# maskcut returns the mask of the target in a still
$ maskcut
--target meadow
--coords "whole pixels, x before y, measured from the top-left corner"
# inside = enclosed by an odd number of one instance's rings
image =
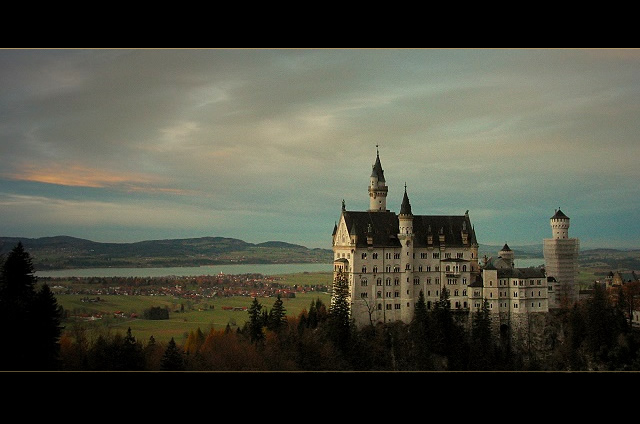
[[[140,296],[106,295],[96,296],[57,294],[56,299],[66,312],[75,316],[85,314],[86,318],[74,317],[63,321],[66,330],[87,329],[90,339],[100,334],[126,334],[128,327],[136,339],[146,344],[152,335],[157,342],[168,342],[172,337],[177,344],[184,344],[190,332],[199,329],[206,335],[211,329],[223,330],[229,325],[233,331],[242,327],[249,318],[247,311],[254,299],[248,296],[216,297],[196,300],[180,298],[173,296]],[[330,301],[330,295],[325,292],[316,292],[297,293],[295,298],[282,298],[287,316],[294,317],[304,310],[308,310],[312,301],[319,299],[328,306]],[[276,276],[280,283],[292,285],[328,285],[331,281],[331,273],[301,273]],[[169,320],[150,320],[142,318],[144,311],[152,307],[169,308]],[[264,310],[270,310],[277,299],[274,297],[257,298]],[[98,319],[88,318],[97,314],[102,316]]]

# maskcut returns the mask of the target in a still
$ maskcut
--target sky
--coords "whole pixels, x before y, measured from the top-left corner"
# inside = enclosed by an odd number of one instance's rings
[[[215,236],[236,238],[255,243],[277,240],[330,250],[334,223],[339,220],[343,198],[348,210],[368,210],[368,186],[377,145],[389,190],[387,208],[399,212],[405,184],[414,215],[463,215],[467,209],[480,244],[536,245],[552,235],[549,220],[558,208],[571,218],[570,237],[580,238],[580,247],[640,248],[640,49],[273,49],[0,49],[0,236],[32,238],[65,235],[101,242],[121,242]]]

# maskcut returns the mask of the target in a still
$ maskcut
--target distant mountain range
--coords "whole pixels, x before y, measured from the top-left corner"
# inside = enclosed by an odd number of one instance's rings
[[[255,244],[238,239],[222,237],[210,237],[179,239],[153,240],[128,243],[106,243],[66,236],[36,238],[12,237],[0,237],[0,262],[20,241],[31,256],[36,270],[45,270],[79,268],[126,267],[159,267],[196,266],[226,264],[316,263],[331,263],[333,256],[332,249],[312,248],[280,241],[271,241]],[[640,269],[640,250],[596,249],[580,250],[579,262],[581,266],[591,266],[608,267],[612,269]],[[517,259],[543,258],[543,244],[530,245],[509,246]],[[503,246],[479,244],[479,257],[496,257]]]
[[[225,264],[292,263],[330,263],[332,259],[332,251],[328,249],[312,249],[302,246],[279,241],[271,241],[255,244],[232,238],[218,237],[211,237],[180,239],[153,240],[130,243],[104,243],[66,236],[37,238],[0,237],[0,255],[7,255],[20,241],[31,256],[36,270],[46,270],[76,268],[117,267],[149,267],[194,266]]]

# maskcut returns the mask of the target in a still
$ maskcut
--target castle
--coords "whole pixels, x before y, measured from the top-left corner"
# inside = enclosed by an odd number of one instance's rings
[[[370,208],[366,211],[348,211],[343,200],[341,215],[333,230],[334,277],[342,271],[348,283],[352,318],[360,325],[400,321],[408,323],[412,320],[416,302],[422,292],[428,309],[432,309],[443,291],[447,289],[452,310],[475,312],[486,299],[491,313],[501,321],[508,320],[513,316],[535,312],[544,313],[549,311],[547,278],[542,268],[514,268],[514,254],[505,243],[497,259],[479,263],[477,238],[467,210],[464,215],[413,215],[406,186],[399,214],[389,211],[386,204],[388,189],[377,149],[368,189]]]

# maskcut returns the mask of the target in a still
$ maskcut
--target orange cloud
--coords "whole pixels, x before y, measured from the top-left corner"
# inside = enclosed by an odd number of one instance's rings
[[[157,192],[175,194],[185,194],[184,190],[179,189],[153,186],[160,182],[159,178],[152,175],[128,172],[117,172],[88,167],[76,164],[69,165],[47,165],[43,166],[27,165],[11,173],[5,173],[5,176],[12,179],[45,183],[68,186],[102,188],[107,187],[113,187],[123,189],[127,191],[136,191]]]

